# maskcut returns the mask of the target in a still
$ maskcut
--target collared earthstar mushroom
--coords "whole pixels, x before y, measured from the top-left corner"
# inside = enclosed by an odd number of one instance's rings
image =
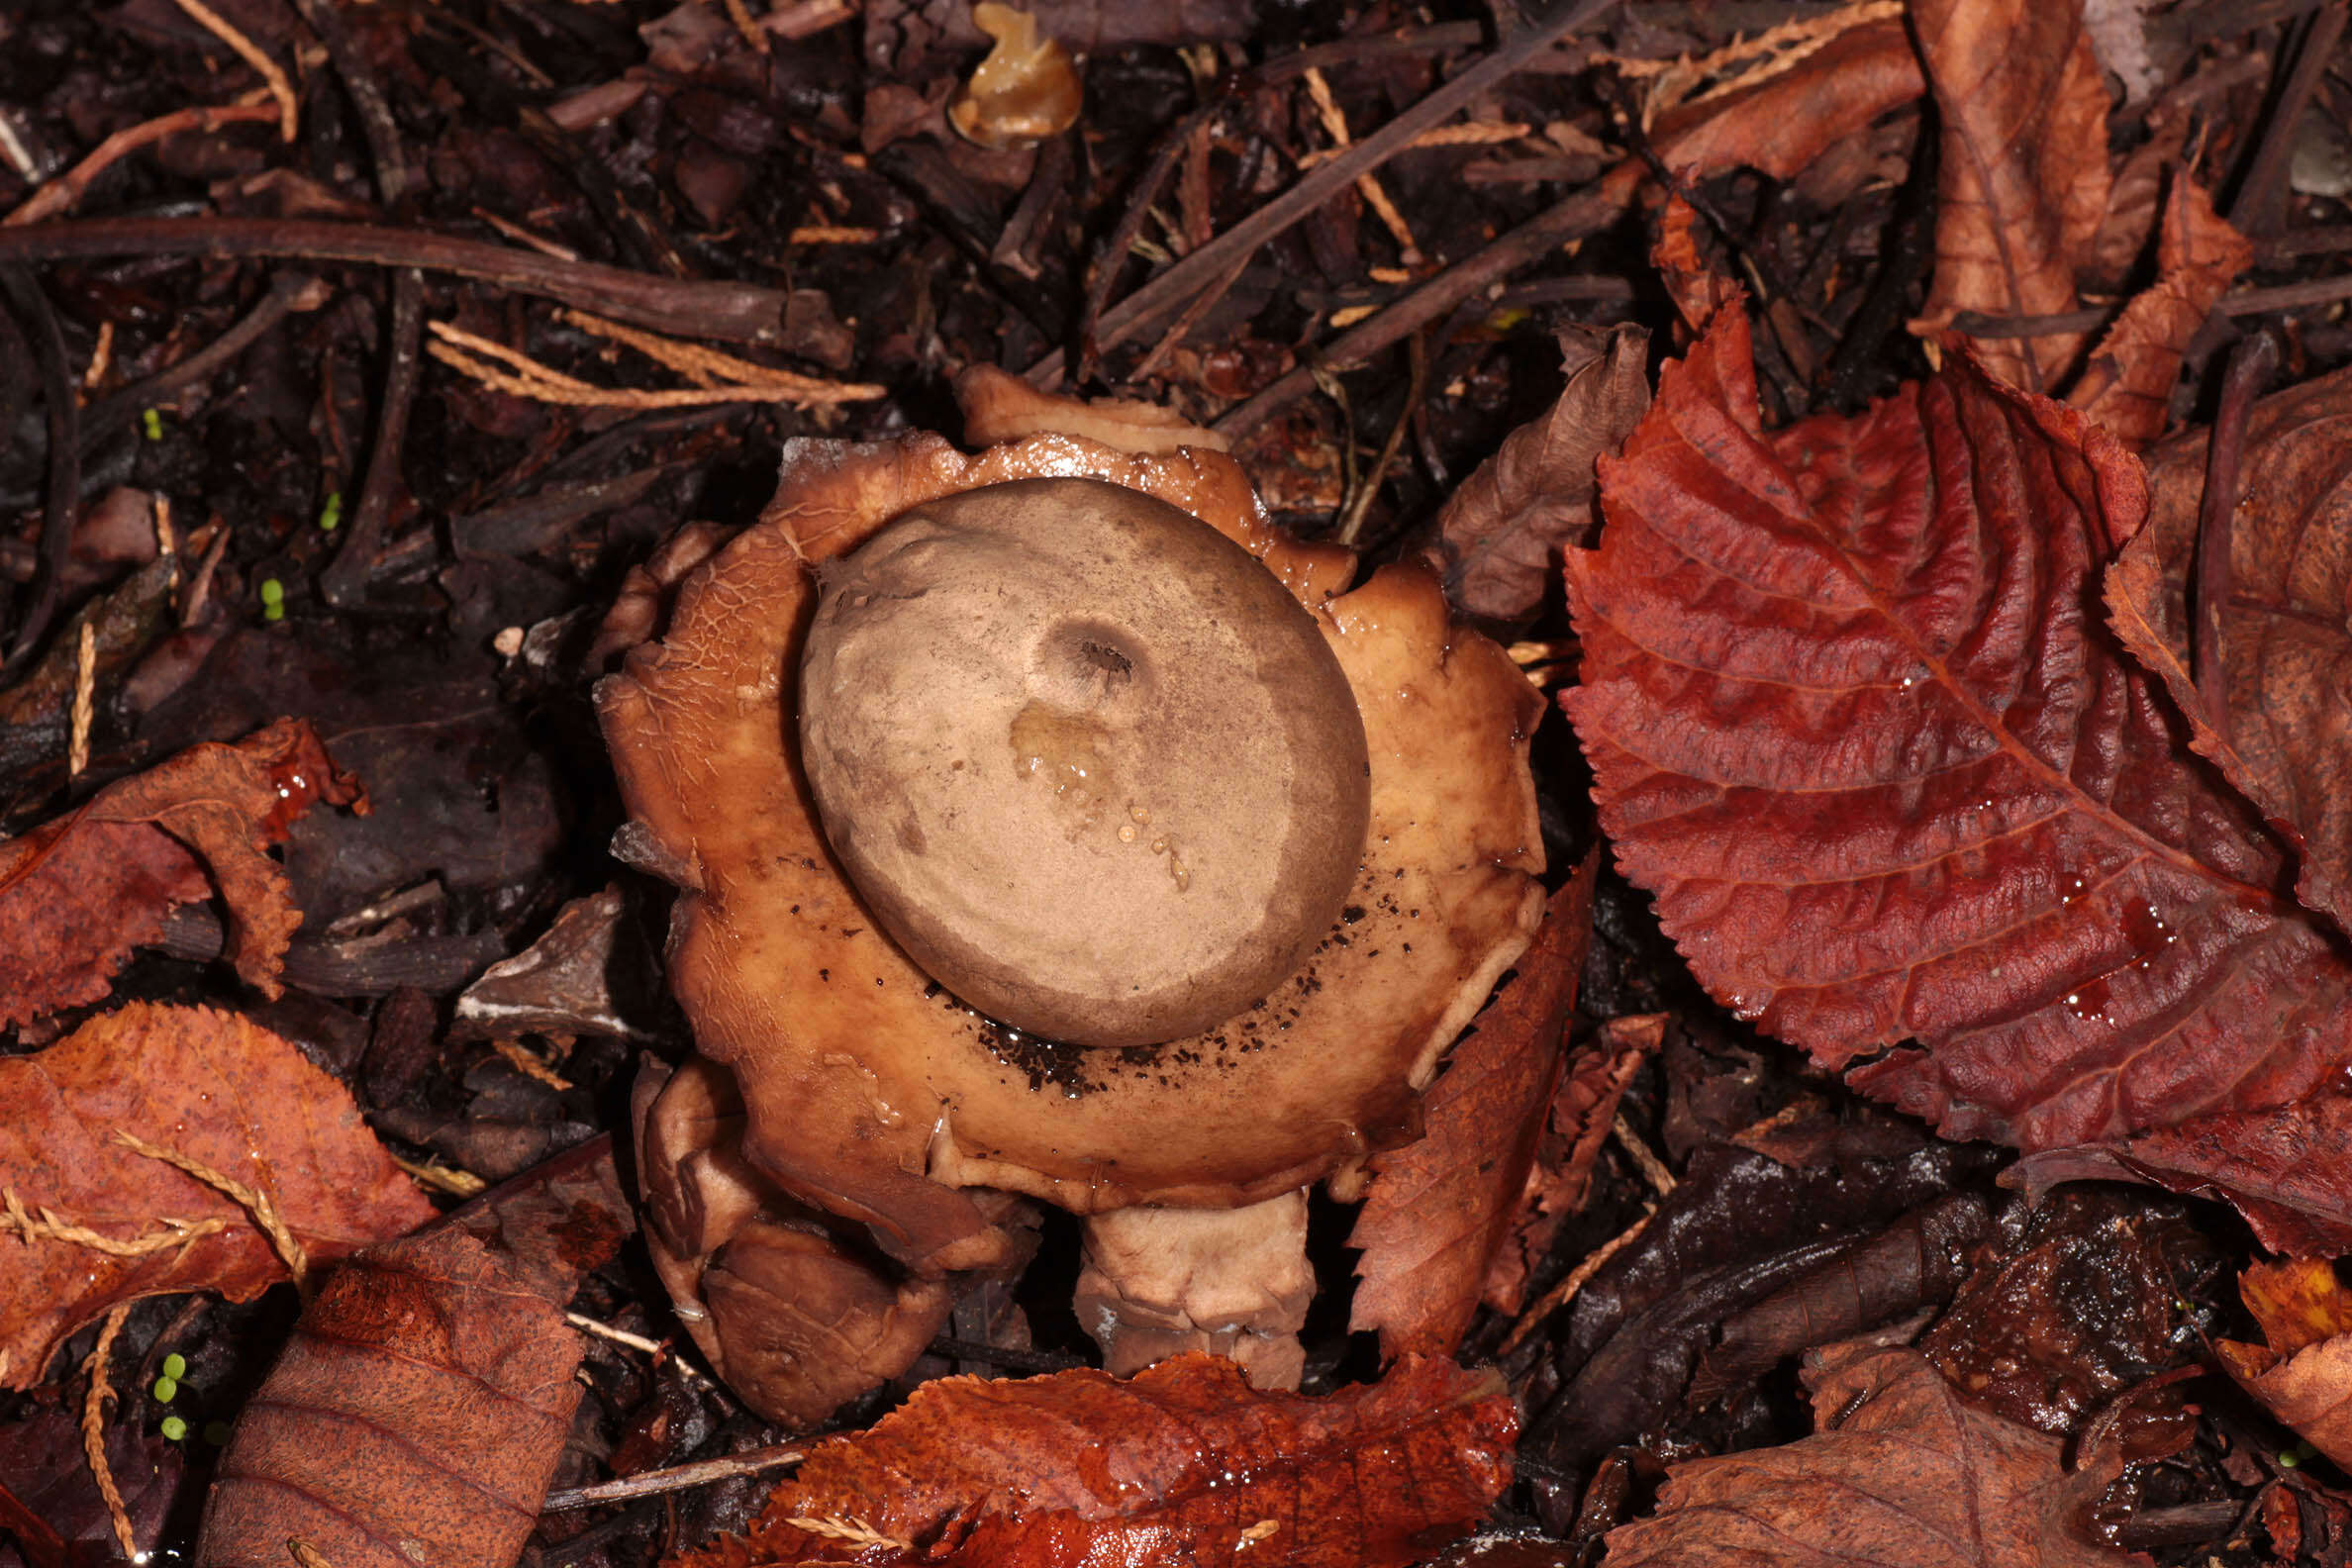
[[[1220,440],[1149,406],[1053,399],[987,369],[958,384],[972,455],[927,434],[873,445],[796,440],[760,522],[732,539],[687,529],[624,589],[603,640],[628,655],[596,695],[630,816],[615,851],[677,884],[669,974],[705,1061],[650,1069],[636,1103],[650,1247],[683,1319],[722,1376],[763,1414],[805,1425],[906,1367],[946,1318],[962,1278],[1015,1271],[1028,1259],[1031,1199],[1088,1217],[1080,1315],[1116,1373],[1191,1346],[1233,1354],[1263,1387],[1296,1382],[1306,1302],[1305,1188],[1327,1177],[1350,1191],[1367,1153],[1418,1137],[1421,1090],[1540,919],[1542,854],[1525,746],[1542,703],[1501,648],[1453,621],[1430,573],[1393,564],[1349,591],[1353,554],[1273,530]]]

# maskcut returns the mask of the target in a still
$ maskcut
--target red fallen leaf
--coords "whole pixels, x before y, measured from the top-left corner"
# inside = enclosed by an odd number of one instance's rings
[[[1541,610],[1563,547],[1586,542],[1598,524],[1594,462],[1601,452],[1616,449],[1647,406],[1646,333],[1622,327],[1609,333],[1594,354],[1575,369],[1548,413],[1521,426],[1457,489],[1441,510],[1428,553],[1442,574],[1448,598],[1470,616],[1507,624],[1522,624]],[[1573,340],[1563,338],[1563,354],[1574,354]]]
[[[2135,449],[2159,438],[2168,423],[2169,401],[2186,350],[2215,302],[2252,260],[2252,245],[2214,211],[2209,194],[2184,174],[2176,174],[2159,233],[2158,281],[2133,298],[2101,341],[2068,400]]]
[[[2352,421],[2352,376],[2340,371],[2259,401],[2248,423],[2241,472],[2247,495],[2233,515],[2229,539],[2229,591],[2221,613],[2221,644],[2227,683],[2226,724],[2216,728],[2195,684],[2186,597],[2195,558],[2207,441],[2203,432],[2168,442],[2150,455],[2151,516],[2107,575],[2107,601],[2117,631],[2134,655],[2159,675],[2190,723],[2193,745],[2289,836],[2302,857],[2297,892],[2302,901],[2352,932],[2352,474],[2342,455]]]
[[[1805,1368],[1818,1430],[1795,1443],[1695,1461],[1671,1469],[1655,1517],[1611,1531],[1604,1568],[1817,1568],[1864,1563],[1904,1564],[1904,1568],[2122,1568],[2148,1559],[2099,1546],[2086,1534],[2089,1511],[2122,1467],[2112,1447],[2091,1454],[2070,1474],[2064,1465],[2064,1440],[1970,1407],[1917,1351],[1857,1340],[1818,1352]]]
[[[1619,1101],[1639,1067],[1661,1047],[1669,1015],[1622,1016],[1605,1022],[1594,1039],[1573,1058],[1550,1103],[1545,1130],[1511,1232],[1493,1257],[1482,1290],[1482,1300],[1497,1312],[1515,1315],[1520,1312],[1530,1271],[1546,1254],[1562,1220],[1580,1210],[1589,1190],[1591,1171],[1612,1127]]]
[[[2106,89],[2075,0],[1912,0],[1908,12],[1942,127],[1934,272],[1920,331],[1939,331],[1960,310],[2027,316],[2072,312],[2078,303],[2073,271],[2105,216],[2108,187]],[[2029,339],[1981,339],[1977,347],[1992,374],[2027,390],[2052,391],[2083,349],[2085,334],[2055,334]]]
[[[1415,1562],[1476,1527],[1509,1480],[1517,1418],[1497,1376],[1408,1356],[1382,1381],[1320,1398],[1253,1391],[1230,1361],[1196,1353],[1161,1362],[1124,1383],[1089,1369],[1012,1382],[959,1377],[929,1383],[867,1432],[826,1442],[774,1496],[750,1532],[669,1560],[677,1568],[746,1568],[854,1559],[870,1568],[915,1562],[981,1568],[1173,1562],[1233,1568],[1378,1568]]]
[[[269,1378],[246,1405],[216,1473],[194,1561],[202,1568],[284,1563],[288,1538],[299,1539],[336,1568],[514,1563],[536,1523],[579,1403],[580,1336],[562,1311],[583,1273],[611,1254],[632,1224],[606,1138],[574,1149],[468,1203],[430,1230],[367,1249],[338,1268],[304,1313]]]
[[[2240,1295],[2264,1335],[2262,1346],[2222,1338],[2214,1342],[2215,1353],[2232,1377],[2271,1412],[2340,1467],[2352,1459],[2352,1294],[2337,1280],[2334,1263],[2324,1258],[2252,1263],[2240,1276]]]
[[[2060,1182],[2119,1179],[2155,1182],[2173,1191],[2226,1201],[2241,1213],[2265,1248],[2300,1255],[2333,1254],[2352,1248],[2352,1101],[2344,1098],[2342,1071],[2330,1085],[2299,1102],[2261,1110],[2221,1113],[2102,1144],[2078,1145],[2031,1154],[2016,1163],[2009,1176],[2035,1197]]]
[[[111,783],[80,808],[0,845],[0,1029],[106,996],[112,975],[134,946],[158,938],[170,908],[219,892],[229,913],[231,959],[243,979],[273,999],[284,950],[300,920],[281,867],[264,852],[317,798],[339,806],[363,802],[358,786],[336,768],[307,721],[280,721],[234,744],[198,744],[139,774]]]
[[[33,1055],[0,1059],[0,1231],[14,1231],[0,1241],[0,1387],[23,1389],[40,1381],[58,1342],[120,1301],[201,1289],[245,1301],[288,1275],[271,1246],[239,1204],[170,1164],[136,1153],[113,1137],[119,1128],[201,1163],[266,1196],[315,1264],[409,1230],[435,1212],[364,1126],[348,1093],[283,1040],[234,1014],[140,1004],[91,1020],[61,1042]]]
[[[2077,413],[1998,386],[1966,360],[1857,416],[1761,432],[1744,318],[1728,310],[1683,364],[1669,367],[1652,412],[1602,477],[1607,525],[1600,549],[1569,557],[1570,603],[1584,647],[1583,685],[1562,697],[1594,766],[1601,820],[1628,876],[1655,893],[1661,922],[1713,995],[1833,1069],[1882,1051],[1848,1079],[1960,1137],[1995,1137],[2032,1150],[2110,1141],[2205,1116],[2268,1111],[2309,1094],[2352,1052],[2352,961],[2288,898],[2282,852],[2248,808],[2176,744],[2169,701],[2095,619],[2089,598],[2102,562],[2138,528],[2147,504],[2137,463]],[[2337,1169],[2332,1215],[2352,1226],[2352,1175]]]
[[[1513,979],[1479,1018],[1423,1100],[1423,1138],[1371,1158],[1374,1180],[1347,1244],[1361,1250],[1349,1328],[1379,1330],[1384,1359],[1406,1354],[1452,1354],[1476,1312],[1484,1280],[1526,1184],[1543,1127],[1543,1111],[1559,1082],[1563,1024],[1573,1005],[1591,933],[1591,895],[1598,862],[1590,855],[1549,901],[1541,928]]]

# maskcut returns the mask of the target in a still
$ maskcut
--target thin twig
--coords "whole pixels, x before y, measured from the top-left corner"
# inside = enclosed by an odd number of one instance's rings
[[[1450,267],[1353,327],[1321,349],[1323,364],[1335,370],[1352,367],[1436,319],[1510,273],[1549,253],[1565,241],[1600,231],[1621,208],[1621,199],[1604,184],[1578,193]],[[1247,433],[1314,387],[1314,372],[1303,367],[1293,369],[1216,421],[1213,429],[1229,437]]]
[[[175,0],[181,10],[226,45],[262,78],[271,96],[277,102],[282,142],[289,144],[295,141],[298,128],[298,101],[285,71],[243,33],[199,0]]]
[[[1405,400],[1373,463],[1345,503],[1334,534],[1339,541],[1352,547],[1358,545],[1364,521],[1399,452],[1413,416],[1421,405],[1426,386],[1429,357],[1421,335],[1412,337],[1411,372]]]
[[[319,576],[321,594],[331,605],[345,609],[364,601],[402,470],[406,430],[419,380],[425,290],[422,270],[411,266],[395,271],[383,390],[378,402],[376,427],[356,506],[335,561]],[[323,0],[295,0],[304,17],[321,38],[358,114],[370,147],[379,196],[388,211],[399,211],[411,182],[404,148],[388,103],[363,53],[353,46],[340,16]]]
[[[2305,110],[2344,34],[2347,6],[2338,0],[2315,13],[2303,27],[2293,66],[2271,107],[2270,119],[2226,214],[2233,228],[2258,243],[2277,231],[2284,217],[2290,166]]]
[[[1953,331],[1965,336],[1992,339],[2027,338],[2051,334],[2089,332],[2107,324],[2118,311],[2119,306],[2038,316],[2004,316],[1973,312],[1957,313],[1951,323]],[[2240,291],[2224,296],[2214,307],[2221,315],[2232,318],[2330,304],[2352,297],[2352,273]]]
[[[549,1493],[542,1506],[542,1513],[562,1512],[607,1503],[618,1503],[696,1487],[740,1476],[753,1475],[800,1462],[809,1450],[802,1443],[769,1446],[727,1456],[642,1473],[613,1482]]]
[[[1507,1356],[1546,1321],[1572,1302],[1594,1275],[1619,1251],[1639,1237],[1653,1218],[1655,1211],[1651,1210],[1622,1231],[1582,1260],[1565,1278],[1519,1318],[1496,1354],[1498,1359]]]
[[[188,130],[209,132],[227,124],[275,119],[280,111],[268,104],[186,107],[114,133],[71,168],[44,183],[0,222],[0,226],[19,226],[38,222],[69,210],[104,171],[136,149]]]
[[[9,650],[7,666],[20,667],[37,649],[61,602],[62,580],[70,545],[80,487],[80,414],[56,315],[39,284],[22,266],[9,264],[0,252],[0,291],[23,322],[48,407],[49,449],[39,560],[34,599]],[[21,234],[35,231],[20,229],[0,234]]]
[[[470,277],[522,292],[555,299],[656,331],[721,341],[791,346],[785,325],[788,292],[739,282],[673,279],[592,263],[564,261],[521,248],[411,229],[330,220],[200,218],[83,220],[0,229],[0,267],[34,262],[138,255],[180,255],[222,258],[271,256],[391,266],[414,266]]]
[[[1436,126],[1608,9],[1616,0],[1570,0],[1546,18],[1523,27],[1485,57],[1428,94],[1342,154],[1320,165],[1216,239],[1192,251],[1103,313],[1096,326],[1096,347],[1106,349],[1134,337],[1222,275],[1237,256],[1247,256],[1323,205],[1333,194],[1409,147],[1421,133]],[[1030,366],[1031,379],[1049,375],[1059,351]]]
[[[138,410],[157,406],[174,393],[224,367],[288,315],[319,308],[333,293],[319,278],[295,270],[277,273],[263,297],[242,318],[208,345],[141,381],[125,386],[92,403],[83,412],[86,450]]]

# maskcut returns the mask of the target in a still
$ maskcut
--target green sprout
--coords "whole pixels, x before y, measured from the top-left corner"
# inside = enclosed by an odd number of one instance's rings
[[[178,1391],[178,1383],[176,1379],[168,1375],[157,1377],[151,1388],[152,1397],[159,1403],[169,1404],[175,1397]]]
[[[259,596],[262,606],[263,620],[271,622],[281,621],[284,615],[284,587],[277,578],[265,578],[259,585]]]
[[[186,1438],[188,1427],[186,1421],[177,1416],[166,1416],[160,1423],[160,1433],[167,1440],[176,1442]]]
[[[161,1365],[161,1373],[166,1378],[177,1380],[186,1377],[187,1364],[183,1356],[176,1352],[167,1354],[163,1359]]]
[[[156,408],[148,407],[143,411],[143,428],[146,439],[150,441],[159,441],[162,438],[162,426],[160,414]]]
[[[323,533],[334,533],[340,526],[343,498],[341,490],[329,493],[317,524]]]

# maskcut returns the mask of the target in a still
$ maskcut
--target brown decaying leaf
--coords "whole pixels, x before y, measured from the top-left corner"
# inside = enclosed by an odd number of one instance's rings
[[[2225,1339],[2215,1341],[2214,1352],[2233,1378],[2271,1412],[2340,1467],[2352,1466],[2352,1294],[2338,1281],[2333,1263],[2325,1258],[2251,1263],[2240,1277],[2240,1295],[2263,1332],[2263,1346]]]
[[[1918,59],[1903,22],[1893,18],[1847,29],[1788,69],[1750,86],[1693,102],[1660,116],[1650,139],[1669,168],[1706,175],[1740,166],[1752,167],[1781,180],[1794,179],[1825,151],[1858,133],[1884,113],[1920,96],[1925,88]],[[1637,160],[1623,167],[1628,173],[1641,168]]]
[[[1533,1169],[1505,1244],[1494,1252],[1482,1290],[1483,1302],[1500,1313],[1515,1315],[1521,1310],[1530,1273],[1547,1252],[1561,1222],[1581,1208],[1590,1187],[1591,1171],[1610,1132],[1618,1103],[1639,1067],[1661,1047],[1669,1015],[1622,1016],[1606,1022],[1590,1043],[1574,1055],[1553,1096]]]
[[[0,1029],[106,996],[113,974],[134,946],[158,938],[170,908],[219,892],[230,916],[230,958],[245,981],[273,998],[285,946],[300,921],[283,870],[265,852],[316,798],[338,805],[360,803],[358,787],[335,767],[309,723],[282,720],[234,744],[197,744],[147,771],[109,784],[83,806],[0,846]]]
[[[1913,0],[1909,14],[1942,126],[1933,282],[1920,330],[1937,331],[1961,310],[2004,315],[2044,315],[2076,309],[2074,266],[2105,216],[2108,187],[2106,90],[2075,0]],[[1980,351],[1993,375],[2028,390],[2053,391],[2084,347],[2084,334],[1980,342]]]
[[[287,1276],[270,1243],[231,1200],[165,1162],[138,1155],[112,1137],[118,1128],[191,1157],[266,1196],[315,1263],[410,1230],[434,1215],[430,1205],[367,1130],[349,1094],[285,1041],[241,1018],[212,1010],[138,1004],[88,1022],[66,1039],[37,1054],[0,1060],[0,1184],[35,1231],[0,1237],[0,1387],[21,1389],[39,1382],[57,1343],[119,1301],[202,1289],[245,1301]],[[175,1235],[167,1222],[222,1225],[189,1241],[122,1256],[49,1234],[45,1215],[122,1244]]]
[[[2195,563],[2207,442],[2203,431],[2168,442],[2150,454],[2151,519],[2108,573],[2107,597],[2116,630],[2134,655],[2159,675],[2190,723],[2192,743],[2295,844],[2301,856],[2297,892],[2302,901],[2352,933],[2352,373],[2338,371],[2260,401],[2248,424],[2241,479],[2246,495],[2231,517],[2229,593],[2220,618],[2227,698],[2225,723],[2215,725],[2195,685],[2187,593]]]
[[[2162,435],[2168,421],[2170,396],[2187,348],[2215,302],[2253,258],[2252,245],[2215,212],[2209,194],[2183,172],[2175,175],[2159,235],[2158,277],[2154,284],[2134,297],[2098,344],[2068,400],[2134,449],[2144,446]]]
[[[1439,513],[1428,554],[1442,574],[1448,598],[1467,615],[1515,626],[1532,619],[1542,608],[1564,547],[1586,542],[1597,524],[1595,458],[1618,445],[1646,408],[1649,396],[1645,367],[1646,333],[1618,327],[1570,374],[1566,387],[1546,414],[1521,426],[1453,493]],[[1563,356],[1573,361],[1580,345],[1564,338]]]
[[[1848,1568],[1855,1563],[1902,1564],[1906,1568],[2119,1568],[2148,1559],[2099,1546],[2087,1533],[2089,1511],[2121,1468],[2111,1449],[2093,1453],[2069,1474],[2061,1440],[1967,1405],[1917,1351],[1861,1340],[1831,1347],[1809,1359],[1806,1375],[1818,1430],[1795,1443],[1697,1461],[1671,1469],[1656,1516],[1610,1532],[1605,1568]]]
[[[1591,932],[1591,895],[1598,861],[1590,854],[1548,903],[1544,922],[1514,977],[1481,1015],[1423,1100],[1423,1138],[1369,1161],[1375,1178],[1347,1244],[1361,1250],[1349,1328],[1380,1331],[1382,1356],[1452,1354],[1476,1312],[1486,1275],[1524,1189],[1543,1127],[1543,1113],[1560,1079],[1563,1025],[1572,1010]]]
[[[2250,809],[2176,745],[2171,703],[2093,619],[2096,572],[2145,515],[2139,465],[2079,414],[1998,386],[1966,359],[1859,415],[1761,432],[1744,318],[1728,310],[1683,364],[1668,367],[1651,414],[1602,474],[1607,525],[1600,549],[1569,557],[1570,601],[1585,656],[1582,686],[1562,697],[1594,766],[1601,818],[1627,876],[1655,893],[1661,922],[1715,997],[1834,1068],[1882,1051],[1849,1080],[1961,1137],[1993,1137],[2032,1149],[2111,1142],[2151,1128],[2269,1111],[2313,1093],[2352,1053],[2352,960],[2288,897],[2283,852]],[[2239,1176],[2352,1242],[2352,1163],[2327,1172],[2274,1164]]]
[[[992,1568],[1077,1568],[1081,1564],[1184,1562],[1206,1568],[1374,1568],[1417,1561],[1477,1526],[1507,1482],[1518,1422],[1498,1378],[1409,1356],[1382,1381],[1320,1398],[1252,1391],[1229,1361],[1192,1353],[1154,1366],[1124,1383],[1090,1369],[1011,1382],[958,1377],[927,1384],[869,1431],[826,1443],[776,1492],[751,1532],[670,1560],[679,1568],[750,1568],[853,1558],[871,1568],[897,1563]],[[842,1528],[902,1546],[860,1550]]]
[[[629,1209],[605,1139],[566,1153],[472,1201],[432,1229],[359,1252],[335,1272],[304,1314],[267,1381],[245,1406],[218,1467],[194,1560],[199,1568],[286,1568],[288,1536],[300,1538],[336,1568],[513,1564],[533,1529],[573,1421],[582,1341],[562,1311],[584,1272],[610,1256],[627,1229]]]

